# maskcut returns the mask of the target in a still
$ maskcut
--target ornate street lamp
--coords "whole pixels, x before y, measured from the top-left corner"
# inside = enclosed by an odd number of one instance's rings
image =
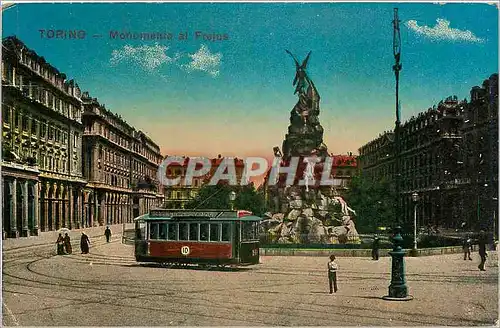
[[[416,192],[415,191],[412,195],[412,199],[414,203],[414,243],[413,248],[414,256],[417,256],[417,204],[419,200],[419,194]]]
[[[231,210],[234,210],[234,203],[236,199],[236,192],[232,191],[229,194],[229,198],[231,206]]]
[[[389,295],[383,297],[383,299],[393,301],[407,301],[414,298],[408,294],[408,289],[406,285],[404,258],[406,252],[402,249],[403,239],[401,235],[400,218],[401,214],[400,193],[400,169],[401,165],[400,125],[399,83],[399,73],[402,68],[400,61],[401,55],[401,44],[398,14],[398,9],[394,7],[393,34],[393,52],[396,64],[392,67],[395,73],[396,83],[396,118],[394,134],[395,182],[396,204],[395,213],[397,224],[394,230],[393,245],[393,250],[389,253],[392,258],[391,281],[389,288]]]

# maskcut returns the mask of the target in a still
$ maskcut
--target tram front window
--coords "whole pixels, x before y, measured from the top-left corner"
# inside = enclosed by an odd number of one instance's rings
[[[257,222],[243,222],[242,231],[242,240],[254,240],[257,238],[256,233],[256,228],[255,230],[256,225],[254,224]]]
[[[145,224],[144,222],[138,223],[140,222],[136,222],[136,239],[139,240],[140,240],[146,237],[145,234]]]

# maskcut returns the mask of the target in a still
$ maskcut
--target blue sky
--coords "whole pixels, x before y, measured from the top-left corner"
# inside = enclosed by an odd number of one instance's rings
[[[325,129],[324,140],[332,153],[357,152],[358,148],[385,130],[392,129],[394,122],[394,82],[392,46],[392,27],[393,7],[398,6],[401,21],[402,55],[401,89],[402,115],[403,120],[430,107],[450,95],[467,98],[470,89],[498,70],[498,8],[487,4],[449,4],[443,5],[428,3],[399,4],[383,3],[246,3],[193,3],[189,4],[161,3],[139,3],[117,4],[95,3],[91,4],[19,4],[3,12],[3,37],[14,34],[61,71],[77,81],[83,90],[87,90],[109,109],[120,114],[133,125],[147,132],[161,147],[164,153],[211,156],[220,153],[240,156],[272,154],[272,146],[281,145],[289,123],[289,114],[296,101],[293,91],[294,63],[284,50],[289,50],[301,59],[312,49],[308,70],[322,97],[320,121]],[[123,40],[109,38],[110,31],[172,33],[174,40]],[[39,29],[86,30],[86,39],[58,39],[42,38]],[[194,38],[195,30],[207,34],[227,34],[227,40],[209,41]],[[177,40],[178,34],[186,31],[188,40]]]

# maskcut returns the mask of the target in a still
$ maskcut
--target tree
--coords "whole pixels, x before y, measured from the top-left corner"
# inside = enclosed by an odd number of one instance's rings
[[[234,207],[236,209],[247,210],[252,211],[254,215],[261,216],[266,211],[265,206],[264,197],[261,193],[257,192],[253,184],[245,186],[231,186],[226,183],[220,183],[216,185],[204,185],[199,191],[196,197],[185,205],[185,208],[189,208],[222,209],[226,210],[231,208],[231,205],[229,197],[230,192],[235,191],[237,196],[235,200]]]
[[[384,226],[392,226],[395,221],[395,201],[396,199],[394,189],[390,181],[385,179],[373,180],[363,175],[359,175],[352,178],[350,188],[345,197],[348,203],[356,212],[356,227],[359,232],[371,233],[377,231],[377,227]]]

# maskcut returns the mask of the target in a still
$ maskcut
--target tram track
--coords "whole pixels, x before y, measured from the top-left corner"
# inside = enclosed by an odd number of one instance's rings
[[[143,292],[129,295],[139,290],[130,290],[130,283],[106,283],[100,282],[100,287],[94,287],[89,284],[95,284],[95,280],[85,281],[65,278],[44,274],[33,270],[32,266],[40,261],[47,260],[57,256],[52,254],[48,256],[32,253],[37,258],[21,265],[29,272],[42,277],[56,280],[54,281],[40,281],[35,278],[31,279],[18,275],[5,272],[4,276],[18,280],[18,282],[10,281],[4,281],[4,292],[16,293],[16,291],[5,288],[8,285],[41,289],[53,290],[55,286],[62,293],[67,288],[70,290],[81,289],[98,291],[101,295],[103,291],[108,296],[116,297],[120,301],[127,299],[139,299],[145,297],[173,297],[177,299],[176,303],[181,305],[192,306],[197,304],[205,308],[209,308],[220,309],[224,307],[222,303],[213,305],[205,304],[205,302],[212,302],[213,300],[201,298],[199,296],[193,297],[179,296],[172,292],[162,292],[158,293],[155,288],[151,287],[141,286],[131,289],[139,289]],[[88,300],[82,302],[79,298],[64,298],[75,303],[72,305],[97,303],[106,304],[112,304],[108,301],[101,301],[95,302]],[[102,287],[102,285],[109,286],[126,286],[128,290],[124,292]],[[98,254],[97,258],[106,258],[105,255]],[[227,291],[227,289],[223,289],[210,290],[213,291]],[[243,306],[256,306],[252,304],[240,304]],[[102,243],[99,245],[94,245],[94,249],[106,243]],[[203,290],[198,290],[196,294],[206,292]],[[232,317],[227,317],[226,320],[236,320]],[[94,259],[86,258],[85,262],[91,261]],[[185,314],[184,312],[178,311],[179,314]],[[262,321],[263,325],[269,322]],[[120,260],[124,257],[116,257]],[[66,283],[60,281],[62,280],[68,281]],[[118,306],[124,306],[121,304],[115,304]],[[208,315],[200,315],[205,318]],[[245,287],[236,289],[247,289]],[[145,287],[151,290],[144,290]],[[152,307],[147,309],[154,310]],[[110,296],[109,292],[113,293]]]
[[[274,266],[260,267],[233,275],[246,278],[235,284],[211,286],[205,282],[203,275],[196,274],[191,276],[197,279],[191,280],[182,277],[173,279],[171,274],[164,278],[120,281],[104,281],[98,278],[88,280],[67,278],[43,272],[36,266],[44,261],[50,261],[58,257],[50,251],[49,246],[54,247],[54,243],[48,243],[38,252],[30,251],[30,258],[24,258],[25,263],[16,263],[14,258],[4,269],[4,292],[30,295],[36,297],[66,300],[71,304],[63,306],[85,306],[94,304],[129,309],[146,313],[151,312],[160,314],[167,310],[182,317],[195,317],[202,321],[207,319],[220,320],[249,324],[275,325],[276,321],[270,318],[284,318],[281,322],[286,322],[289,313],[304,320],[312,316],[318,321],[328,325],[333,313],[343,318],[348,312],[360,318],[370,319],[382,324],[391,310],[374,315],[371,307],[336,305],[332,309],[332,302],[325,298],[311,298],[310,292],[302,297],[308,297],[298,304],[283,305],[270,303],[270,300],[286,300],[286,295],[298,296],[288,290],[291,281],[282,282],[282,274],[289,275],[293,273],[315,279],[324,276],[321,270],[298,267],[299,273],[288,268]],[[95,241],[91,250],[98,251],[88,254],[59,256],[68,265],[101,262],[111,266],[125,266],[133,268],[138,266],[133,256],[108,255],[100,250],[109,243],[102,241]],[[255,284],[247,273],[269,275],[264,283]],[[404,319],[416,325],[429,324],[425,319],[420,318]],[[177,287],[170,290],[158,290],[166,280]],[[246,292],[259,294],[258,298],[241,298]],[[45,306],[35,311],[50,311],[57,306]],[[33,292],[16,291],[16,288],[34,288]],[[12,270],[23,270],[32,277],[27,277],[22,273],[8,272]],[[22,315],[34,310],[27,310],[20,312],[14,311],[12,315]],[[293,282],[297,285],[304,284],[306,279],[298,279]],[[483,324],[481,320],[470,320],[470,324]],[[220,271],[221,280],[227,277],[227,272]],[[11,252],[12,256],[27,253],[21,249],[18,254]],[[157,271],[165,270],[165,274],[171,270],[159,267]],[[82,301],[81,291],[85,291],[87,295]],[[237,318],[234,313],[244,316],[246,319]],[[242,300],[232,299],[235,294]],[[203,288],[196,288],[196,284],[202,284]],[[153,271],[145,268],[145,274]],[[189,307],[195,310],[181,310]],[[50,294],[55,289],[58,294]],[[59,293],[66,295],[62,298]],[[403,313],[406,317],[411,314]],[[263,299],[266,304],[263,308]]]

